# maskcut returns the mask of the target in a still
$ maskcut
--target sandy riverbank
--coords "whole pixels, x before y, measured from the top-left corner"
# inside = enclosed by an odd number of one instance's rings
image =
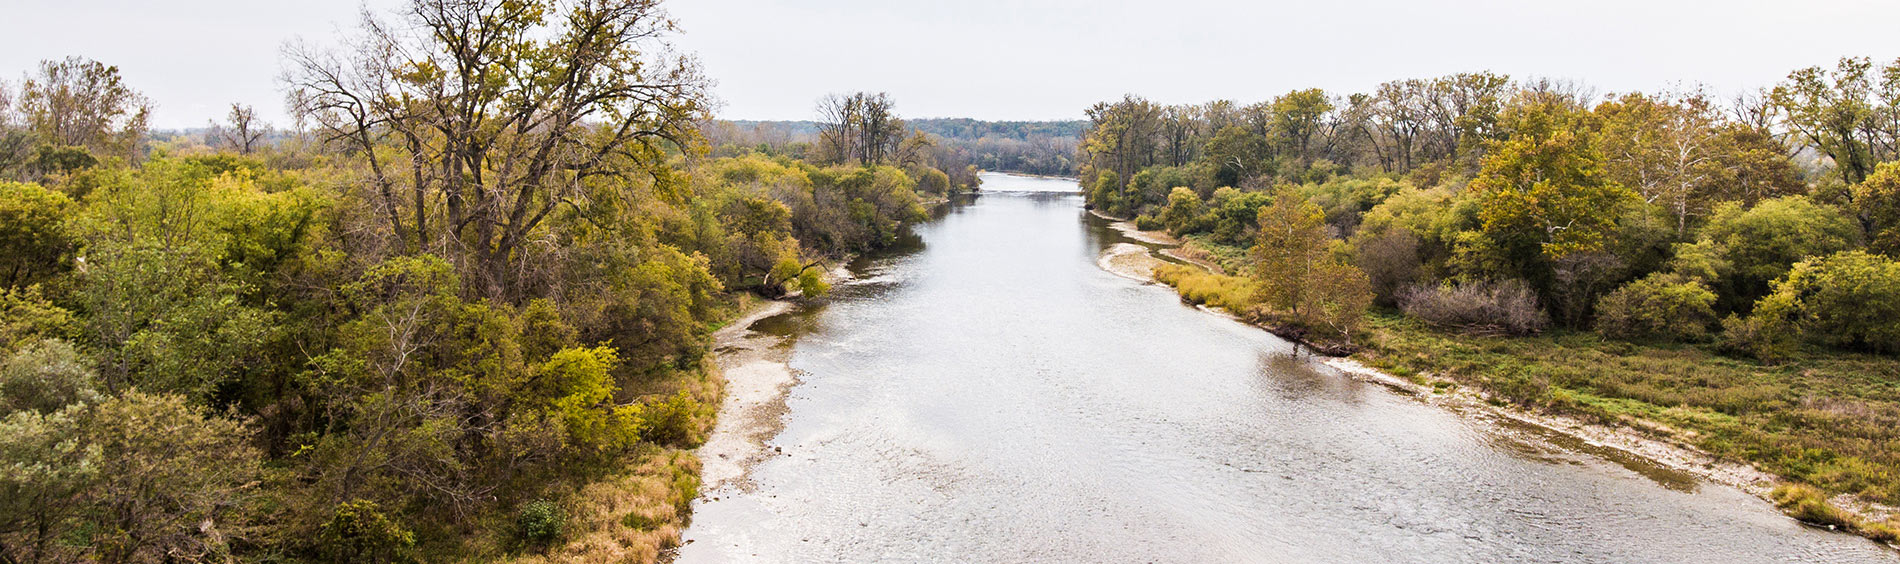
[[[792,311],[795,306],[791,301],[765,301],[740,319],[714,333],[716,361],[726,381],[724,397],[713,431],[698,451],[702,464],[703,492],[715,492],[725,488],[747,488],[747,477],[753,467],[774,454],[764,444],[778,432],[785,410],[784,400],[790,387],[796,383],[796,377],[787,364],[790,353],[788,338],[761,333],[750,328],[757,321]]]

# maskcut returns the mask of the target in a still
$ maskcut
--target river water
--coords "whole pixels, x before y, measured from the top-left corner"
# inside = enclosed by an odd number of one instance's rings
[[[1900,562],[1893,552],[1864,539],[1802,526],[1741,491],[1570,449],[1548,434],[1455,412],[1337,373],[1268,333],[1182,305],[1170,289],[1118,277],[1096,266],[1100,251],[1126,239],[1084,211],[1072,181],[989,175],[982,196],[948,206],[907,248],[853,265],[858,281],[837,286],[830,304],[764,320],[755,329],[785,336],[797,382],[789,389],[782,429],[768,442],[774,455],[754,467],[742,484],[711,485],[703,494],[678,556],[681,562],[1779,562]]]

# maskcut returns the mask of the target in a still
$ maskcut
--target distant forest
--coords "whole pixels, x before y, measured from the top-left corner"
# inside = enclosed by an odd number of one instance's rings
[[[1075,156],[1079,139],[1090,123],[1085,120],[1051,121],[984,121],[967,118],[925,118],[905,121],[910,127],[927,135],[943,151],[956,154],[983,170],[1032,174],[1070,176],[1076,173]],[[821,122],[811,120],[789,121],[717,120],[705,124],[704,129],[713,146],[729,150],[766,148],[767,152],[802,157],[820,135]]]

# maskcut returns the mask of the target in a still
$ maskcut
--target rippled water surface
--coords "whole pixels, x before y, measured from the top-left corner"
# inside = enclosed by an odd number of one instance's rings
[[[679,555],[682,562],[942,561],[947,562],[1900,562],[1894,553],[1860,538],[1803,527],[1739,490],[1689,481],[1615,457],[1572,451],[1541,433],[1448,411],[1336,373],[1265,332],[1183,306],[1168,289],[1116,277],[1094,264],[1100,250],[1124,239],[1084,211],[1072,181],[991,176],[979,198],[952,205],[941,218],[918,227],[914,248],[857,264],[858,282],[840,286],[825,307],[768,320],[761,327],[797,334],[791,361],[801,380],[790,392],[785,428],[771,443],[784,453],[754,468],[754,488],[705,491]]]

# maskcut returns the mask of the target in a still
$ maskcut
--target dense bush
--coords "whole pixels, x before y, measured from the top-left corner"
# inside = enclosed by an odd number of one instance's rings
[[[1397,298],[1400,308],[1408,314],[1434,325],[1480,334],[1530,335],[1540,332],[1549,325],[1549,318],[1539,307],[1535,293],[1524,283],[1517,281],[1450,283],[1436,285],[1414,285],[1401,291]]]
[[[561,537],[565,528],[565,514],[561,507],[549,500],[537,500],[523,505],[518,511],[516,519],[516,535],[527,544],[545,546]]]
[[[1705,338],[1716,317],[1713,306],[1717,296],[1701,282],[1682,275],[1670,273],[1656,273],[1626,285],[1603,297],[1597,305],[1596,329],[1606,337],[1629,340],[1698,341]]]
[[[1786,273],[1793,264],[1809,257],[1822,256],[1850,248],[1856,242],[1858,229],[1852,220],[1833,207],[1816,203],[1803,196],[1791,196],[1761,201],[1752,207],[1744,208],[1736,201],[1717,206],[1703,235],[1723,250],[1723,257],[1731,266],[1733,272],[1726,294],[1731,294],[1744,305],[1766,294],[1772,282]]]
[[[698,413],[705,408],[684,391],[665,400],[652,402],[641,407],[639,418],[642,439],[651,443],[689,448],[698,446],[704,439]]]
[[[1900,262],[1861,251],[1849,251],[1797,264],[1756,307],[1755,316],[1763,319],[1789,323],[1806,339],[1836,347],[1885,353],[1900,352],[1900,264]]]
[[[1174,234],[1179,235],[1200,230],[1199,222],[1206,206],[1195,190],[1185,187],[1176,187],[1169,194],[1166,206],[1157,214],[1156,218],[1162,226]]]

